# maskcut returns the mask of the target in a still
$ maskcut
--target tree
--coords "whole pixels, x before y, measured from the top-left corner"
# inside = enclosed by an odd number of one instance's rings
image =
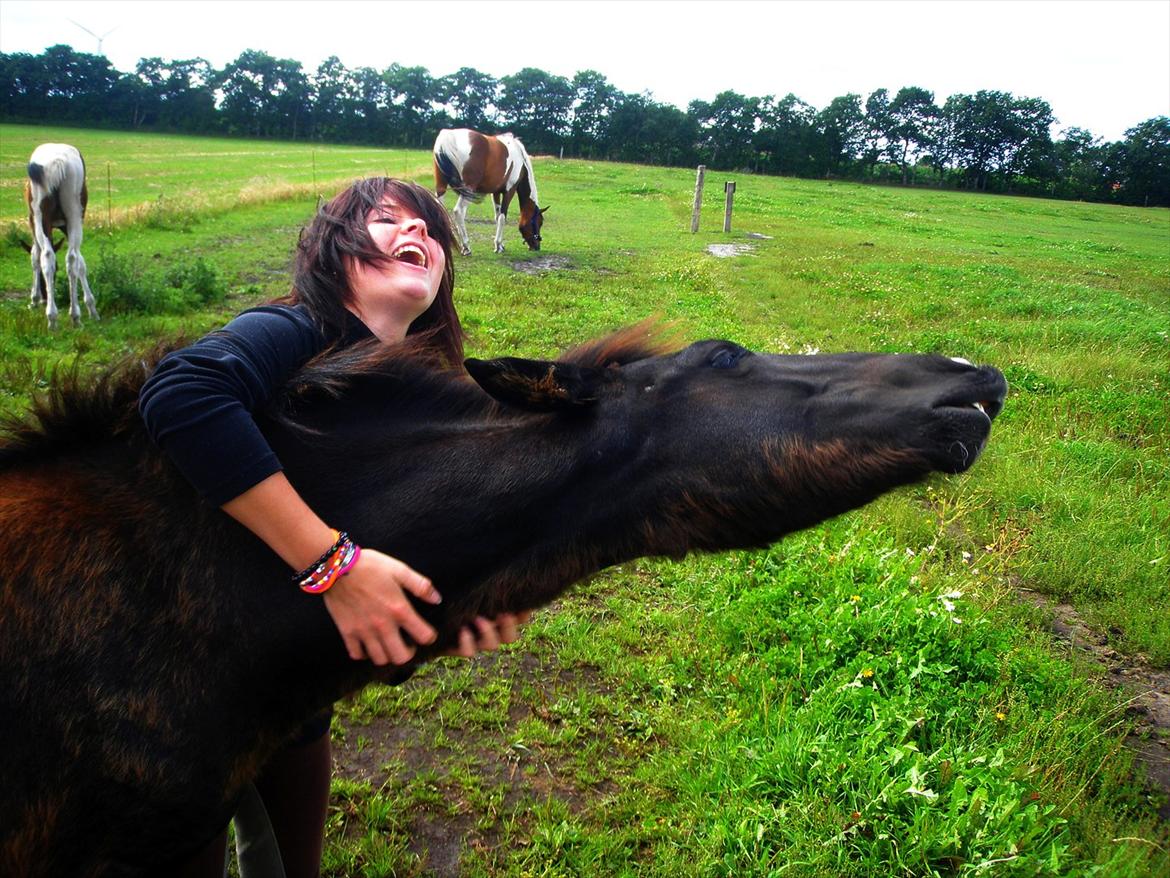
[[[692,101],[688,108],[688,113],[697,123],[700,134],[699,148],[705,162],[713,167],[728,169],[755,167],[757,156],[754,140],[757,128],[761,102],[760,98],[748,97],[729,90],[717,94],[712,102]]]
[[[933,140],[933,127],[939,113],[934,101],[934,93],[919,87],[903,87],[888,105],[888,129],[885,133],[895,160],[901,168],[903,185],[908,182],[908,171],[911,155],[916,158],[930,148]]]
[[[429,130],[430,120],[434,112],[433,104],[439,101],[439,90],[434,79],[425,66],[406,67],[394,62],[383,73],[391,123],[394,128],[394,142],[415,146],[424,146]]]
[[[761,101],[759,110],[760,126],[754,140],[762,169],[772,173],[815,176],[823,174],[823,164],[817,157],[816,110],[810,105],[790,93],[778,101],[770,96]]]
[[[888,90],[882,87],[871,93],[865,103],[866,139],[863,160],[871,176],[874,168],[887,153],[889,142],[889,134],[893,126],[893,119],[890,109],[890,100]]]
[[[1049,105],[1038,99],[1015,99],[1011,94],[998,91],[979,91],[974,95],[952,94],[942,109],[947,121],[946,130],[950,140],[949,150],[953,160],[962,166],[967,183],[978,189],[987,189],[991,174],[999,172],[1006,177],[1033,168],[1051,148],[1050,128],[1054,121]]]
[[[441,101],[451,108],[455,123],[460,127],[466,127],[490,133],[495,127],[493,122],[494,106],[499,83],[494,77],[469,67],[464,67],[438,81],[438,92]]]
[[[375,69],[367,66],[358,68],[352,72],[356,91],[354,115],[349,121],[351,138],[358,142],[381,143],[389,143],[391,135],[388,107],[388,92],[386,83],[381,73]]]
[[[865,147],[867,131],[866,122],[859,94],[849,94],[835,99],[816,116],[816,129],[820,139],[818,156],[824,168],[825,176],[846,171],[852,162],[861,156]]]
[[[222,95],[221,112],[228,132],[258,136],[272,133],[275,120],[272,90],[275,84],[275,58],[264,52],[245,50],[236,60],[228,64],[219,74],[216,84]]]
[[[698,126],[694,118],[676,107],[655,102],[649,93],[639,94],[619,94],[608,120],[604,144],[606,157],[615,160],[676,165],[694,165],[698,160],[695,146],[699,138]]]
[[[1131,204],[1170,206],[1170,116],[1157,116],[1125,131],[1124,152],[1124,177],[1119,193],[1121,200]]]
[[[330,56],[320,64],[311,81],[312,111],[312,133],[314,138],[320,140],[341,140],[347,133],[347,121],[354,112],[357,92],[357,87],[352,75],[337,56]]]
[[[611,84],[603,74],[593,70],[577,72],[572,81],[572,86],[575,92],[571,126],[571,134],[574,150],[578,153],[585,151],[592,156],[604,140],[606,125],[621,93]]]
[[[576,93],[568,79],[535,68],[524,68],[516,74],[501,78],[501,92],[497,102],[503,124],[525,141],[531,153],[534,149],[554,151],[570,133],[571,112]]]
[[[1056,197],[1101,200],[1110,197],[1110,181],[1102,176],[1104,150],[1099,138],[1095,138],[1089,131],[1074,127],[1061,132],[1062,137],[1053,144],[1053,180],[1048,194]]]

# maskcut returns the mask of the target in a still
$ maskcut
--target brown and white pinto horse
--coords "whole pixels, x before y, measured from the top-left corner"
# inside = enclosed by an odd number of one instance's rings
[[[576,581],[627,559],[768,544],[935,472],[962,473],[980,456],[1007,391],[1001,372],[935,355],[853,354],[790,356],[759,355],[729,341],[707,340],[668,354],[639,327],[549,360],[467,361],[467,371],[443,371],[400,348],[345,349],[309,364],[259,418],[291,481],[326,521],[342,524],[360,544],[387,552],[428,575],[443,595],[443,604],[419,606],[441,636],[415,656],[422,663],[455,643],[461,626],[476,618],[545,605]],[[244,787],[277,748],[320,710],[386,672],[350,659],[323,602],[292,587],[281,559],[192,488],[149,440],[135,404],[145,368],[133,361],[124,370],[93,380],[81,372],[66,376],[25,420],[0,426],[0,875],[20,878],[169,876],[227,826]]]
[[[519,195],[521,209],[519,229],[530,250],[540,250],[543,215],[548,209],[539,207],[537,190],[531,160],[520,140],[509,133],[494,136],[467,129],[444,129],[439,132],[433,148],[436,194],[441,200],[449,187],[457,192],[459,197],[452,212],[464,256],[471,252],[465,220],[468,205],[488,194],[492,195],[495,208],[496,229],[494,242],[495,252],[504,252],[503,235],[508,207],[514,195]]]

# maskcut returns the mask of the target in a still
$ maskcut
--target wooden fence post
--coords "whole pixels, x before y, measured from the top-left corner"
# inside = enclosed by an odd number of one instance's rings
[[[725,211],[723,229],[725,233],[731,231],[731,221],[734,195],[736,187],[736,183],[732,181],[725,182]]]
[[[691,225],[691,230],[692,234],[697,233],[699,226],[699,221],[705,170],[705,165],[699,165],[697,169],[697,175]]]

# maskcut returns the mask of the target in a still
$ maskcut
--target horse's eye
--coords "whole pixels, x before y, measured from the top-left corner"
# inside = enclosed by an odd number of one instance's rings
[[[712,368],[725,369],[733,367],[748,351],[738,348],[725,348],[719,349],[713,353],[709,360],[709,364]]]

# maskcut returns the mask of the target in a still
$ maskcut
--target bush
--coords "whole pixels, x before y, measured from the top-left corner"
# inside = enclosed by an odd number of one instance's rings
[[[98,259],[91,277],[92,285],[104,311],[115,313],[163,314],[188,312],[207,305],[219,304],[227,297],[228,286],[216,268],[201,257],[177,263],[160,276],[148,271],[140,258],[119,254],[114,247],[103,242],[99,250]]]
[[[90,275],[91,284],[103,313],[153,313],[153,303],[158,297],[152,294],[141,259],[118,253],[113,245],[104,240],[99,243],[98,259]]]
[[[187,307],[222,303],[228,292],[227,286],[216,268],[201,257],[197,257],[193,262],[177,264],[166,273],[165,278],[167,286],[182,293],[180,297]]]

